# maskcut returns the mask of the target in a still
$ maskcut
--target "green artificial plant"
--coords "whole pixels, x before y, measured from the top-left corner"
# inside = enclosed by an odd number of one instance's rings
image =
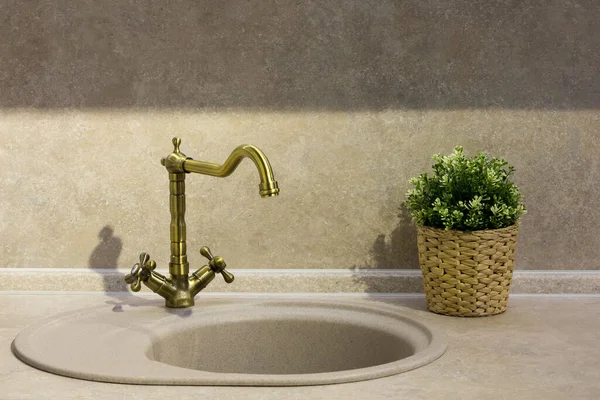
[[[434,155],[433,176],[424,173],[409,182],[415,187],[408,191],[406,204],[416,224],[435,228],[468,231],[503,228],[515,224],[526,211],[518,188],[509,180],[515,169],[502,158],[490,158],[482,152],[471,158],[464,156],[462,147],[456,146],[452,154],[447,156]]]

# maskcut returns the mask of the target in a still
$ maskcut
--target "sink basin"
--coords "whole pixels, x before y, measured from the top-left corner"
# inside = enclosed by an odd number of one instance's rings
[[[110,305],[63,314],[42,321],[23,330],[13,342],[13,352],[23,361],[42,370],[71,377],[106,382],[163,385],[228,385],[283,386],[329,384],[365,380],[401,373],[431,363],[446,351],[446,342],[432,328],[407,316],[404,308],[371,301],[265,300],[205,300],[192,309],[167,309],[159,302],[138,300],[124,304]]]

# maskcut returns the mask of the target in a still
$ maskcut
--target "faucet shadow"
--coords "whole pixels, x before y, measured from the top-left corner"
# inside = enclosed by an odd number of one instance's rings
[[[102,274],[104,286],[104,291],[108,293],[113,292],[128,292],[127,284],[124,281],[124,275],[116,271],[118,264],[118,259],[122,250],[122,240],[113,234],[114,230],[110,225],[105,225],[98,234],[100,241],[91,254],[88,263],[90,269],[114,269],[116,273]]]

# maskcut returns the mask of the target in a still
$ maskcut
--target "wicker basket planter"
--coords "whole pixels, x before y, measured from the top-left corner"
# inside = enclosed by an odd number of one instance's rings
[[[453,230],[445,230],[422,226],[417,227],[418,233],[418,249],[420,266],[424,277],[424,285],[429,311],[446,315],[470,317],[499,314],[506,310],[514,265],[514,257],[518,232],[518,224],[501,229],[466,232]]]

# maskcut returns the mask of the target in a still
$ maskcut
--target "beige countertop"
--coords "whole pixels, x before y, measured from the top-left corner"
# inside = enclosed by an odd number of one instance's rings
[[[271,387],[183,387],[124,385],[85,381],[58,376],[37,370],[22,363],[11,354],[10,342],[21,329],[39,319],[57,313],[109,302],[118,303],[122,297],[99,293],[37,293],[2,292],[0,298],[0,399],[157,399],[170,398],[245,399],[424,399],[600,399],[600,295],[535,295],[512,295],[507,313],[493,317],[466,319],[441,316],[426,312],[424,298],[418,295],[374,297],[364,301],[382,301],[403,307],[407,314],[441,328],[447,335],[449,348],[446,354],[431,364],[399,375],[362,382],[323,386],[275,388]],[[222,294],[203,294],[212,298]],[[295,294],[282,295],[288,299]],[[201,306],[201,295],[197,306]]]

